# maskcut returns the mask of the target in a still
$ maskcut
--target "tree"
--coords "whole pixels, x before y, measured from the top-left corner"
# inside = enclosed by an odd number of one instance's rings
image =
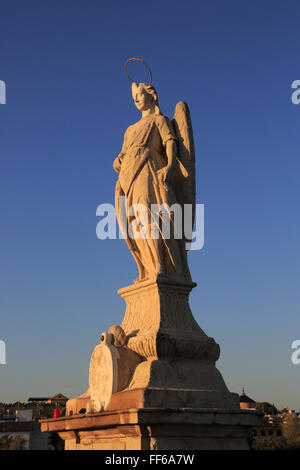
[[[271,404],[267,402],[260,402],[262,403],[257,402],[256,405],[256,409],[266,414],[275,415],[279,412],[278,411],[274,404]]]
[[[286,450],[288,449],[287,444],[284,438],[278,438],[274,439],[270,438],[265,438],[267,439],[253,439],[250,443],[250,449],[253,450]]]
[[[290,447],[294,449],[300,449],[300,419],[297,417],[290,414],[286,414],[286,415],[281,426],[283,436]]]

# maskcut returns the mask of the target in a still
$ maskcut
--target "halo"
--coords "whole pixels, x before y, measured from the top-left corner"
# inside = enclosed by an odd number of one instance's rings
[[[127,76],[131,83],[135,82],[133,81],[129,75],[127,70],[127,66],[129,62],[135,60],[133,61],[138,61],[144,64],[149,72],[150,77],[150,81],[146,84],[149,85],[151,85],[152,81],[152,75],[151,71],[149,67],[144,60],[143,60],[139,58],[131,58],[127,60],[125,64],[125,71]]]

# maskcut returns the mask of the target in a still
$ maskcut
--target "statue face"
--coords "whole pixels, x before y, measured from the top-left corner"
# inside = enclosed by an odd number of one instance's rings
[[[144,88],[140,87],[133,92],[133,99],[136,106],[140,111],[144,111],[148,109],[153,107],[154,103],[153,102],[153,97],[144,90]]]

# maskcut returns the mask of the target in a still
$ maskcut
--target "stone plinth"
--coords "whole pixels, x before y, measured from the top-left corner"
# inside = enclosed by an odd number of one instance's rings
[[[145,359],[176,358],[204,358],[216,361],[219,357],[220,350],[213,338],[209,338],[198,325],[193,316],[188,303],[190,291],[197,285],[195,283],[175,280],[168,278],[159,278],[158,280],[146,281],[120,289],[118,293],[126,301],[126,311],[122,326],[128,338],[128,347]]]
[[[168,407],[173,408],[216,408],[239,409],[239,396],[229,392],[221,375],[215,365],[220,353],[219,345],[201,329],[195,320],[190,309],[188,300],[190,292],[196,283],[160,278],[154,281],[147,281],[121,289],[119,293],[126,303],[126,311],[122,326],[127,338],[127,347],[140,356],[142,360],[132,371],[132,377],[126,388],[113,394],[106,410],[116,410],[134,408]]]
[[[255,411],[231,411],[220,409],[157,409],[131,409],[124,411],[106,411],[90,415],[80,415],[55,419],[41,420],[42,431],[56,431],[65,441],[65,450],[248,450],[248,444],[247,440],[250,431],[255,426],[259,425],[260,421]]]

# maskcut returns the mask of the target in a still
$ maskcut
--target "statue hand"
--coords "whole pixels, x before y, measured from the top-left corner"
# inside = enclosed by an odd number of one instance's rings
[[[160,181],[167,186],[173,185],[172,184],[174,174],[174,170],[173,166],[169,165],[168,165],[158,170],[157,174],[158,173]]]
[[[164,183],[171,186],[173,182],[174,176],[174,166],[172,165],[167,165],[165,168],[163,179],[164,179]]]

